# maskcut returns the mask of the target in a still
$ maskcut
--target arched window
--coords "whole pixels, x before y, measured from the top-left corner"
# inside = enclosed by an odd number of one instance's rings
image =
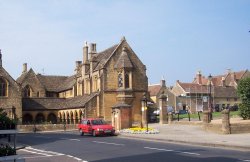
[[[23,123],[26,124],[31,124],[33,122],[33,118],[31,114],[25,114],[23,117]]]
[[[26,87],[25,85],[24,92],[24,97],[31,97],[32,91],[31,87],[28,85]]]
[[[0,78],[0,96],[7,96],[7,82],[2,78]]]
[[[126,73],[125,76],[125,88],[129,88],[130,87],[129,78],[129,74]]]
[[[42,113],[38,113],[36,116],[35,121],[36,119],[36,123],[41,123],[45,122],[45,118],[43,114]]]
[[[48,116],[48,122],[54,124],[58,123],[57,122],[57,118],[55,114],[54,113],[50,113]]]
[[[119,74],[118,75],[118,85],[119,89],[121,87],[123,87],[123,78],[121,73]]]

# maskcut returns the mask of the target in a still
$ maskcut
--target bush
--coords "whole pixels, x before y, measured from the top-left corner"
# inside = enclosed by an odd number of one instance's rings
[[[5,145],[1,144],[0,147],[0,157],[3,156],[17,155],[16,154],[16,150],[8,145],[8,144]]]
[[[6,112],[3,111],[3,109],[0,109],[0,130],[11,129],[15,129],[16,125],[16,121],[12,119],[11,119],[7,116]]]
[[[241,100],[242,100],[242,104],[239,105],[240,115],[244,120],[249,119],[250,119],[250,77],[246,78],[245,78],[241,80],[240,80],[239,84],[237,88],[237,93]]]
[[[244,120],[250,119],[250,104],[245,102],[243,102],[243,103],[239,105],[240,115]]]

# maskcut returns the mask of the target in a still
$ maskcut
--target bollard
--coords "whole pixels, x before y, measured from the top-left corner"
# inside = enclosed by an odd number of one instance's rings
[[[229,109],[225,109],[221,112],[222,114],[222,133],[225,134],[231,134],[230,123],[230,115],[229,117],[230,112]]]
[[[172,112],[169,112],[168,115],[168,124],[171,124],[173,120],[173,116]]]
[[[201,121],[200,115],[200,111],[198,111],[199,122],[200,121]]]
[[[210,116],[210,112],[208,110],[204,110],[206,111],[203,111],[203,123],[206,124],[211,122]]]

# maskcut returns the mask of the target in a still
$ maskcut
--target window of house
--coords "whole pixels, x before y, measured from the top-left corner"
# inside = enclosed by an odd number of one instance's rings
[[[24,92],[24,97],[31,97],[31,95],[32,91],[30,86],[28,84],[26,87],[25,85]]]
[[[7,96],[7,82],[2,78],[0,78],[0,96]]]
[[[118,87],[123,87],[123,80],[121,72],[119,75],[118,73]]]
[[[234,101],[237,101],[237,98],[234,98]]]
[[[125,76],[125,88],[129,88],[130,87],[129,78],[129,74],[126,73]]]

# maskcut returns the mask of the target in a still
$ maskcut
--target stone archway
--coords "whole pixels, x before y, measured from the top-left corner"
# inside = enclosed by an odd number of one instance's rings
[[[35,118],[36,123],[41,123],[45,122],[45,117],[42,113],[38,113]]]
[[[50,113],[47,118],[47,120],[49,123],[56,124],[57,122],[57,118],[55,114],[54,113]]]
[[[75,123],[74,124],[80,123],[79,122],[79,118],[77,110],[76,109],[74,115],[75,113],[74,117],[75,115]]]
[[[73,111],[70,111],[69,116],[70,114],[70,124],[74,124],[74,116]]]
[[[68,111],[66,113],[66,123],[69,124],[70,124],[70,115]]]
[[[31,114],[28,113],[24,115],[23,118],[23,124],[29,124],[33,123],[33,118]]]

